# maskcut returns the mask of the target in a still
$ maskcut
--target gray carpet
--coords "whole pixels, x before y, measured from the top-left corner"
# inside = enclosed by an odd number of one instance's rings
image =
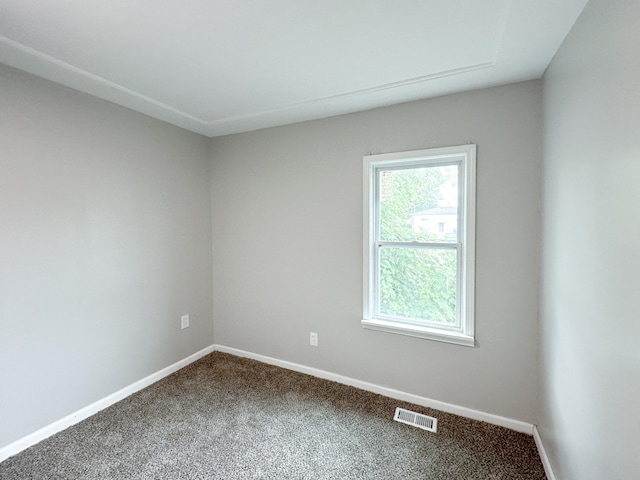
[[[473,479],[546,479],[532,437],[499,427],[408,404],[347,386],[226,354],[216,352],[64,431],[0,463],[0,479],[428,479],[432,480]],[[438,417],[438,433],[433,433],[392,421],[396,405]]]

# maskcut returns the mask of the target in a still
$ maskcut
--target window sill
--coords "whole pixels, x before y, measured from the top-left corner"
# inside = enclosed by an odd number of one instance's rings
[[[431,340],[449,343],[471,347],[475,346],[474,337],[458,332],[445,331],[432,328],[403,324],[381,320],[373,319],[363,319],[361,322],[363,328],[396,334],[411,336]]]

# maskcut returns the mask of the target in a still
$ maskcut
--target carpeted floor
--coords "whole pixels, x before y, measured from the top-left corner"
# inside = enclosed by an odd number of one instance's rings
[[[216,352],[64,431],[0,463],[0,479],[420,479],[439,480],[508,479],[521,480],[546,479],[532,437],[502,428],[409,404],[347,386],[226,354]],[[438,433],[431,433],[392,420],[396,405],[438,417]]]

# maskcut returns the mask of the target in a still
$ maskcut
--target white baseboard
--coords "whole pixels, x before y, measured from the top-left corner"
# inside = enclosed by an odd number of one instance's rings
[[[547,478],[547,480],[556,480],[556,477],[554,473],[548,456],[545,449],[537,427],[538,426],[533,425],[533,435]]]
[[[214,351],[215,346],[211,345],[175,363],[89,405],[46,426],[14,442],[0,448],[0,462],[41,441],[85,419],[167,376],[210,353]]]
[[[333,381],[351,386],[399,400],[438,410],[468,418],[481,421],[500,426],[533,436],[533,424],[528,423],[468,408],[399,391],[314,368],[225,346],[215,344],[214,350],[256,360],[272,365],[307,374],[320,378]]]
[[[500,426],[530,435],[534,435],[549,480],[555,480],[549,463],[534,425],[524,422],[476,410],[407,393],[314,368],[221,345],[214,344],[199,351],[114,393],[107,396],[0,449],[0,462],[41,441],[79,422],[188,365],[214,351],[219,351],[254,360],[358,388],[399,400]]]

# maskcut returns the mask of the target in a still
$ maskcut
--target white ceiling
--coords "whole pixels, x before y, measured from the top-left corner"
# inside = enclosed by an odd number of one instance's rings
[[[216,136],[331,116],[445,94],[540,77],[588,0],[131,0],[0,0],[0,58],[1,62],[207,136]]]

